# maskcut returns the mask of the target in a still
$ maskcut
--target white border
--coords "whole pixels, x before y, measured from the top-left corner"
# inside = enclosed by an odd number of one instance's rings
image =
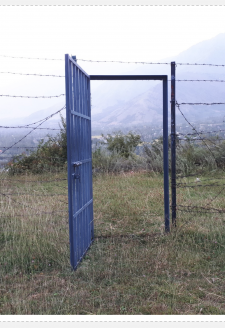
[[[159,0],[135,0],[137,1],[131,0],[63,0],[11,0],[5,1],[7,0],[0,0],[0,5],[3,6],[225,6],[225,0],[216,0],[212,1],[206,0]]]

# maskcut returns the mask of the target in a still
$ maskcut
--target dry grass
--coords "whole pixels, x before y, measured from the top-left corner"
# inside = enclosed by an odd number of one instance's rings
[[[75,272],[71,271],[69,260],[69,237],[68,230],[66,181],[42,182],[46,180],[64,179],[67,175],[62,173],[49,176],[24,176],[1,179],[0,250],[0,314],[167,314],[225,314],[225,218],[224,214],[209,214],[178,212],[177,225],[170,234],[164,234],[163,203],[163,176],[143,172],[100,176],[94,178],[95,240],[83,261]],[[177,198],[179,204],[204,206],[219,192],[219,187],[179,188]],[[212,202],[213,207],[224,209],[224,198],[222,193]]]

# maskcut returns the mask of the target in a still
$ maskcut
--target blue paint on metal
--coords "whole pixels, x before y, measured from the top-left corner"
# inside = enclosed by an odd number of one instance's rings
[[[172,224],[175,228],[176,226],[176,113],[175,109],[176,97],[175,72],[176,63],[175,62],[171,62],[171,186],[172,206]]]
[[[163,156],[164,178],[164,211],[165,229],[166,233],[170,231],[170,223],[169,200],[169,169],[168,146],[168,80],[167,75],[90,75],[90,80],[163,80]]]
[[[92,165],[91,132],[91,115],[90,92],[90,80],[163,80],[163,144],[164,166],[164,200],[165,232],[170,231],[169,210],[169,172],[168,149],[168,81],[166,75],[89,75],[76,63],[76,57],[71,58],[69,55],[65,55],[66,98],[67,145],[68,173],[69,226],[70,246],[70,259],[73,269],[75,269],[83,257],[90,246],[94,238],[93,211]]]
[[[71,109],[71,114],[81,117],[85,118],[86,119],[91,120],[91,117],[78,113],[72,110]]]
[[[90,80],[162,80],[166,77],[168,76],[164,75],[90,75]]]
[[[69,55],[65,55],[66,98],[66,112],[67,134],[67,150],[68,172],[68,192],[69,214],[70,257],[71,267],[76,269],[92,242],[94,237],[93,224],[93,202],[92,179],[92,161],[91,138],[91,120],[90,97],[90,78],[88,74],[81,69],[74,59],[72,59]]]
[[[165,227],[165,231],[168,232],[170,231],[170,223],[169,202],[169,170],[168,149],[168,84],[167,77],[163,79],[163,157],[164,177],[164,211]]]

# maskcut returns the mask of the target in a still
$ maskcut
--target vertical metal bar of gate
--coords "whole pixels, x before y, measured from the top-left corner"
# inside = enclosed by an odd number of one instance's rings
[[[168,148],[168,79],[166,75],[90,75],[91,80],[163,80],[163,152],[164,184],[164,211],[165,231],[168,232],[170,231],[170,223],[169,200],[169,171]]]
[[[170,231],[170,227],[169,208],[169,171],[168,150],[168,84],[167,77],[166,77],[164,78],[163,79],[163,156],[164,176],[164,209],[165,227],[165,231],[168,232]]]
[[[172,203],[172,222],[173,226],[176,226],[176,128],[175,107],[175,66],[176,66],[175,62],[171,62],[171,183]]]
[[[94,234],[93,229],[93,202],[92,179],[92,160],[91,137],[90,78],[69,55],[65,55],[66,100],[66,113],[67,135],[68,194],[69,214],[70,257],[71,266],[75,269],[92,243]]]
[[[163,137],[164,179],[164,206],[165,228],[166,233],[170,231],[169,207],[169,173],[168,150],[168,83],[167,76],[163,75],[157,75],[135,76],[130,75],[114,76],[108,75],[90,76],[81,69],[72,58],[65,54],[66,86],[67,142],[68,172],[68,187],[69,209],[70,254],[71,265],[75,269],[88,249],[93,239],[94,234],[93,227],[93,202],[92,179],[91,126],[90,91],[90,79],[95,80],[163,80]]]

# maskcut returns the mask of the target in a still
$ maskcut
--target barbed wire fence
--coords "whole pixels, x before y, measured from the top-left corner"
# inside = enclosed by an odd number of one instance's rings
[[[20,179],[11,178],[7,177],[0,179],[1,186],[4,192],[0,191],[0,196],[13,204],[15,208],[19,210],[24,209],[29,211],[29,215],[58,215],[63,217],[67,216],[67,179],[62,178],[54,179],[47,179],[42,181],[36,180],[28,180],[26,176]],[[222,152],[223,148],[224,134],[225,130],[218,125],[218,129],[214,130],[198,130],[188,117],[183,110],[183,106],[216,106],[225,105],[223,102],[214,102],[210,103],[204,102],[200,103],[182,102],[180,103],[176,101],[176,108],[190,128],[193,132],[183,133],[179,132],[178,144],[176,145],[177,151],[182,144],[187,144],[195,150],[203,149],[211,161],[211,166],[215,169],[219,169],[223,173],[225,169],[225,153]],[[180,181],[175,184],[177,190],[184,190],[190,188],[194,190],[206,188],[213,188],[214,192],[209,194],[207,199],[204,200],[205,206],[192,204],[186,205],[178,203],[175,209],[178,212],[205,214],[224,214],[225,210],[224,206],[214,207],[215,201],[219,199],[225,190],[225,184],[221,182],[225,177],[211,177],[213,178],[204,177],[203,171],[197,169],[195,173],[187,170],[186,174],[179,173],[179,168],[176,173],[176,179]],[[21,142],[25,140],[30,134],[37,130],[52,131],[59,132],[61,128],[40,127],[55,115],[59,114],[66,107],[64,106],[56,112],[41,120],[29,124],[14,126],[0,126],[0,129],[30,129],[30,131],[11,144],[1,146],[1,150],[0,157],[9,160],[15,155],[15,153],[10,156],[6,156],[11,150],[17,150],[17,155],[19,151],[24,151],[28,154],[37,148],[37,146],[31,146],[21,145]],[[33,192],[33,197],[44,198],[48,197],[57,199],[57,210],[50,211],[31,206],[27,202],[27,198],[31,197],[31,192],[25,192],[21,185],[25,186],[29,185],[42,184],[53,190],[60,190],[63,192],[41,193]],[[161,63],[159,62],[147,62],[103,61],[80,59],[76,61],[94,63],[109,63],[132,64],[155,65],[171,65],[170,62]],[[0,74],[19,75],[26,76],[65,78],[65,75],[7,72],[5,71]],[[17,95],[9,95],[1,94],[0,97],[21,98],[58,98],[66,95],[63,93],[58,95],[41,96]],[[175,82],[194,82],[225,83],[224,79],[175,79]],[[175,63],[175,65],[225,67],[225,64],[197,63]],[[0,55],[0,57],[35,60],[42,60],[63,61],[63,59],[20,57]],[[196,166],[207,165],[207,160],[203,163],[195,163]],[[5,210],[0,216],[5,217],[9,216]],[[25,214],[17,213],[16,216],[27,216]],[[217,151],[221,147],[221,152]],[[18,196],[21,196],[18,201]],[[193,203],[193,200],[189,200]]]
[[[182,212],[204,214],[225,214],[225,208],[220,204],[220,208],[216,208],[212,206],[218,198],[222,196],[225,189],[224,183],[217,183],[224,179],[222,175],[220,178],[215,177],[209,178],[204,176],[204,170],[208,173],[217,171],[224,173],[225,169],[225,156],[224,149],[225,151],[224,134],[225,130],[221,128],[221,121],[217,123],[217,130],[198,130],[193,122],[187,118],[188,114],[188,109],[185,115],[183,108],[186,106],[211,106],[216,106],[225,105],[225,102],[210,102],[212,103],[204,102],[184,102],[178,103],[176,100],[176,108],[193,132],[191,133],[177,133],[181,142],[188,144],[189,149],[192,153],[190,155],[194,165],[196,165],[195,173],[188,173],[184,176],[178,175],[176,177],[180,182],[176,183],[176,188],[185,188],[197,191],[198,189],[203,196],[205,191],[205,197],[203,202],[206,206],[200,206],[199,204],[188,205],[176,204],[176,210]],[[189,198],[191,203],[195,202],[193,199]],[[188,180],[193,180],[187,182],[183,180]],[[210,126],[213,124],[204,124]],[[207,184],[209,180],[211,183]],[[197,169],[198,166],[201,169]]]
[[[67,192],[67,178],[61,178],[62,174],[59,173],[59,178],[49,179],[50,172],[46,173],[46,179],[42,180],[38,179],[38,175],[29,177],[25,174],[21,175],[19,179],[13,176],[9,176],[8,171],[10,168],[10,163],[14,163],[38,150],[39,146],[35,145],[31,146],[33,142],[28,138],[35,134],[37,138],[36,144],[42,139],[44,140],[46,134],[54,132],[59,133],[62,129],[46,126],[50,119],[61,113],[65,109],[65,105],[62,108],[42,119],[28,124],[13,126],[0,125],[0,131],[9,131],[14,130],[14,139],[9,137],[9,133],[3,136],[5,145],[1,142],[0,158],[1,167],[4,167],[6,163],[8,168],[6,172],[2,169],[0,181],[1,189],[0,194],[2,211],[0,217],[5,218],[9,218],[12,216],[27,217],[40,215],[51,216],[58,216],[63,218],[67,218],[68,209]],[[57,98],[65,96],[63,93],[59,95],[39,96],[1,94],[0,97],[21,98]],[[0,74],[8,74],[41,77],[57,77],[62,78],[65,76],[54,75],[8,72],[0,72]],[[57,161],[56,156],[47,156],[49,161]],[[37,130],[42,131],[41,135],[35,133]],[[29,130],[27,133],[24,133],[25,128]],[[12,58],[19,58],[17,57],[9,57]]]

